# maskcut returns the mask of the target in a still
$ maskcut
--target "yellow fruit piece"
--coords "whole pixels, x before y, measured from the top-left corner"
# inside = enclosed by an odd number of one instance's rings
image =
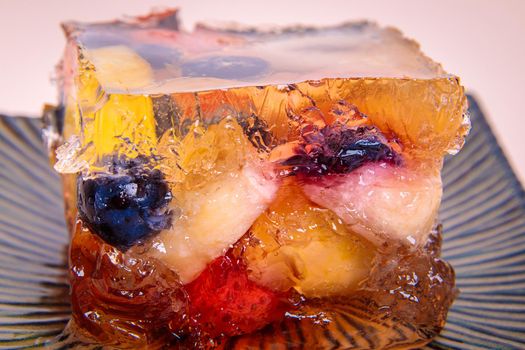
[[[145,82],[151,80],[151,69],[148,63],[141,58],[129,48],[120,47],[107,47],[89,51],[88,58],[81,56],[78,63],[78,74],[75,78],[76,91],[76,103],[70,95],[66,107],[66,115],[64,135],[68,136],[81,134],[82,149],[78,154],[88,163],[91,170],[96,170],[104,167],[104,156],[122,155],[128,158],[134,158],[140,155],[149,156],[154,153],[157,142],[155,127],[156,124],[151,97],[146,95],[139,95],[110,93],[111,85],[124,79]],[[109,86],[105,80],[113,81]],[[118,78],[122,74],[122,79]]]
[[[146,96],[136,95],[110,95],[108,100],[101,109],[94,113],[85,116],[85,122],[83,144],[87,145],[92,142],[98,160],[105,155],[120,154],[132,158],[142,155],[149,156],[156,145],[155,122],[151,99]]]
[[[275,290],[287,290],[292,286],[307,297],[320,297],[344,295],[358,288],[360,282],[367,277],[375,251],[371,244],[349,231],[337,216],[329,210],[318,207],[306,198],[299,187],[289,178],[282,186],[278,193],[277,198],[261,217],[252,225],[250,244],[246,247],[243,255],[248,267],[250,278],[258,283]]]
[[[117,45],[88,50],[86,53],[87,57],[96,68],[95,73],[97,79],[104,89],[126,91],[145,87],[149,85],[153,82],[153,71],[149,63],[130,48],[123,45]]]

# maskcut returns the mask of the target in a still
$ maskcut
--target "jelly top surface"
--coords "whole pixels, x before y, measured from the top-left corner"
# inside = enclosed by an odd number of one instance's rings
[[[169,11],[141,18],[104,23],[86,24],[74,22],[63,24],[71,43],[79,46],[82,53],[94,67],[97,76],[104,89],[111,93],[173,93],[248,86],[277,85],[329,78],[402,78],[427,79],[449,77],[442,67],[421,52],[417,43],[404,37],[399,31],[393,28],[382,28],[371,22],[357,22],[322,28],[304,27],[292,27],[261,30],[236,26],[218,28],[199,24],[191,33],[179,28],[176,11]]]

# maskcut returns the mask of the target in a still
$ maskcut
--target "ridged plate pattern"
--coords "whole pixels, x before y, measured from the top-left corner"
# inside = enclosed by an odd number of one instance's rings
[[[445,331],[426,349],[525,349],[525,193],[509,165],[475,100],[469,97],[473,128],[464,148],[457,156],[446,159],[443,176],[445,190],[440,216],[444,229],[444,242],[443,255],[456,269],[458,286],[462,292],[450,311]],[[47,155],[41,143],[39,119],[0,116],[0,349],[15,349],[45,346],[61,347],[59,335],[65,326],[70,314],[66,273],[65,252],[68,240],[64,222],[60,182],[59,178],[48,165]]]

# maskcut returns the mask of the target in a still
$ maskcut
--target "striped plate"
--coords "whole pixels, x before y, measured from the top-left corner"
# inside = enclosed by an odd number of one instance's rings
[[[447,159],[443,173],[445,192],[440,214],[445,234],[443,256],[455,266],[460,294],[449,314],[447,326],[440,336],[426,349],[525,349],[525,193],[509,165],[475,100],[469,97],[473,128],[465,147],[457,156]],[[14,349],[47,346],[68,348],[75,346],[59,336],[70,315],[66,274],[65,251],[67,243],[59,178],[48,165],[47,156],[41,144],[39,120],[0,116],[0,349]]]

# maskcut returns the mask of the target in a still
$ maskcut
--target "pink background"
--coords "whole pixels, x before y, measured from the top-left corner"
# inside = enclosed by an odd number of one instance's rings
[[[401,0],[396,1],[384,0],[329,0],[317,1],[281,0],[237,1],[233,0],[211,1],[182,0],[178,1],[144,0],[0,0],[0,39],[2,49],[0,53],[0,113],[38,115],[44,102],[54,103],[56,94],[51,79],[54,66],[60,57],[65,42],[58,23],[70,19],[84,21],[105,20],[126,15],[144,14],[154,7],[176,6],[182,8],[182,18],[185,28],[191,28],[196,21],[217,20],[256,24],[288,24],[292,23],[331,24],[347,20],[370,19],[385,25],[393,25],[421,43],[423,51],[437,61],[442,63],[447,71],[459,75],[468,90],[478,96],[499,139],[521,179],[525,179],[525,135],[524,131],[525,71],[525,0],[437,0],[433,1]]]

